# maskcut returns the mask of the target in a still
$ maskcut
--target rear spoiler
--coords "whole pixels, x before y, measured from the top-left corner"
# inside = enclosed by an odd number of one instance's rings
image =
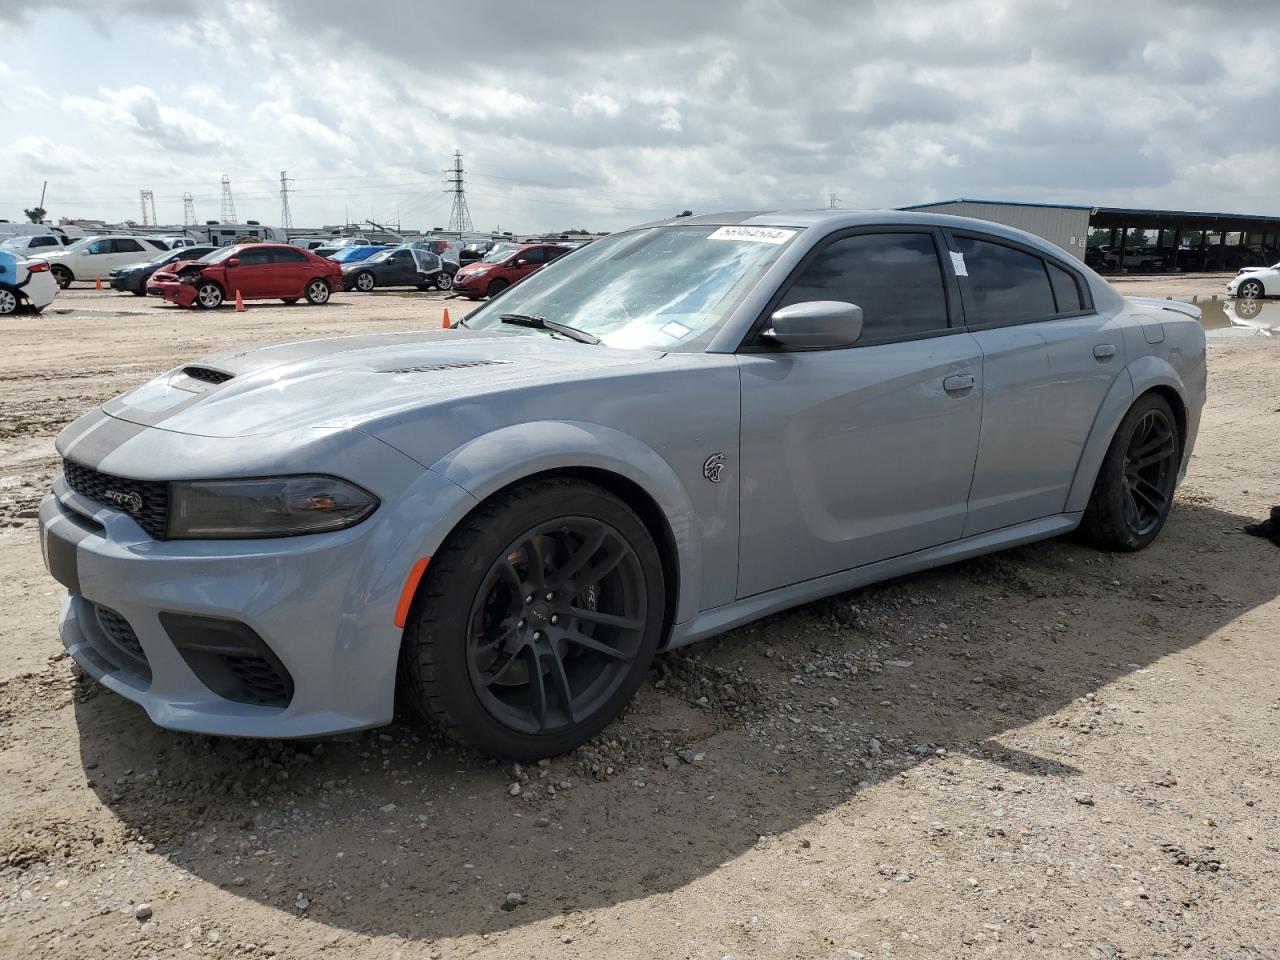
[[[1197,320],[1201,319],[1201,311],[1199,307],[1187,302],[1173,299],[1166,299],[1135,297],[1126,297],[1129,301],[1144,307],[1164,310],[1182,315]]]

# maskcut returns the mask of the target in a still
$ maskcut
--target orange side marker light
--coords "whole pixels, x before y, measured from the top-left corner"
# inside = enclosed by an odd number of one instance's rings
[[[427,568],[431,557],[422,557],[414,564],[407,577],[395,613],[395,625],[400,628],[404,627],[407,620],[411,605],[421,579]]]

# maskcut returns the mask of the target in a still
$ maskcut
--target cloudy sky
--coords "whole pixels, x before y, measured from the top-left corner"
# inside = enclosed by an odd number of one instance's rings
[[[846,207],[891,206],[957,196],[1280,213],[1280,11],[1273,0],[1126,2],[1087,0],[984,0],[952,3],[656,0],[626,3],[352,0],[163,0],[0,0],[0,217],[19,219],[48,179],[51,216],[138,218],[140,189],[152,189],[161,222],[182,222],[182,193],[191,192],[199,221],[219,216],[219,178],[231,176],[239,218],[279,223],[279,171],[290,172],[294,224],[317,226],[368,217],[427,229],[446,223],[451,203],[440,179],[455,149],[463,151],[471,213],[479,230],[614,229],[681,211],[825,206],[834,191]]]

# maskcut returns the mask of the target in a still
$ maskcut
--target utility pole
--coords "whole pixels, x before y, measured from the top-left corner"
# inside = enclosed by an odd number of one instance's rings
[[[294,181],[290,178],[287,178],[287,171],[282,170],[280,174],[281,218],[281,228],[288,229],[293,226],[289,202],[289,189],[288,184]]]
[[[829,209],[837,209],[841,201],[835,192],[829,193]]]
[[[474,230],[465,195],[462,160],[462,155],[460,151],[455,151],[453,166],[443,172],[451,176],[446,177],[445,182],[450,185],[445,192],[452,192],[454,196],[448,227],[449,232],[469,232]]]
[[[188,192],[183,194],[183,220],[184,226],[194,226],[196,222],[193,199],[192,194]]]
[[[153,190],[145,189],[140,191],[140,198],[142,210],[142,226],[157,226],[158,222],[155,211],[154,198]]]
[[[234,200],[232,194],[229,175],[224,174],[221,178],[221,223],[237,223]]]

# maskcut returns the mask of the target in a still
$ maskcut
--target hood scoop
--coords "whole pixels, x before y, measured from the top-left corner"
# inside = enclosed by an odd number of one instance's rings
[[[181,373],[192,379],[214,385],[222,384],[234,378],[233,374],[210,367],[193,365],[182,367]]]
[[[389,374],[403,374],[436,372],[448,370],[488,366],[493,365],[500,365],[510,362],[490,359],[448,361],[383,370],[378,372]]]

